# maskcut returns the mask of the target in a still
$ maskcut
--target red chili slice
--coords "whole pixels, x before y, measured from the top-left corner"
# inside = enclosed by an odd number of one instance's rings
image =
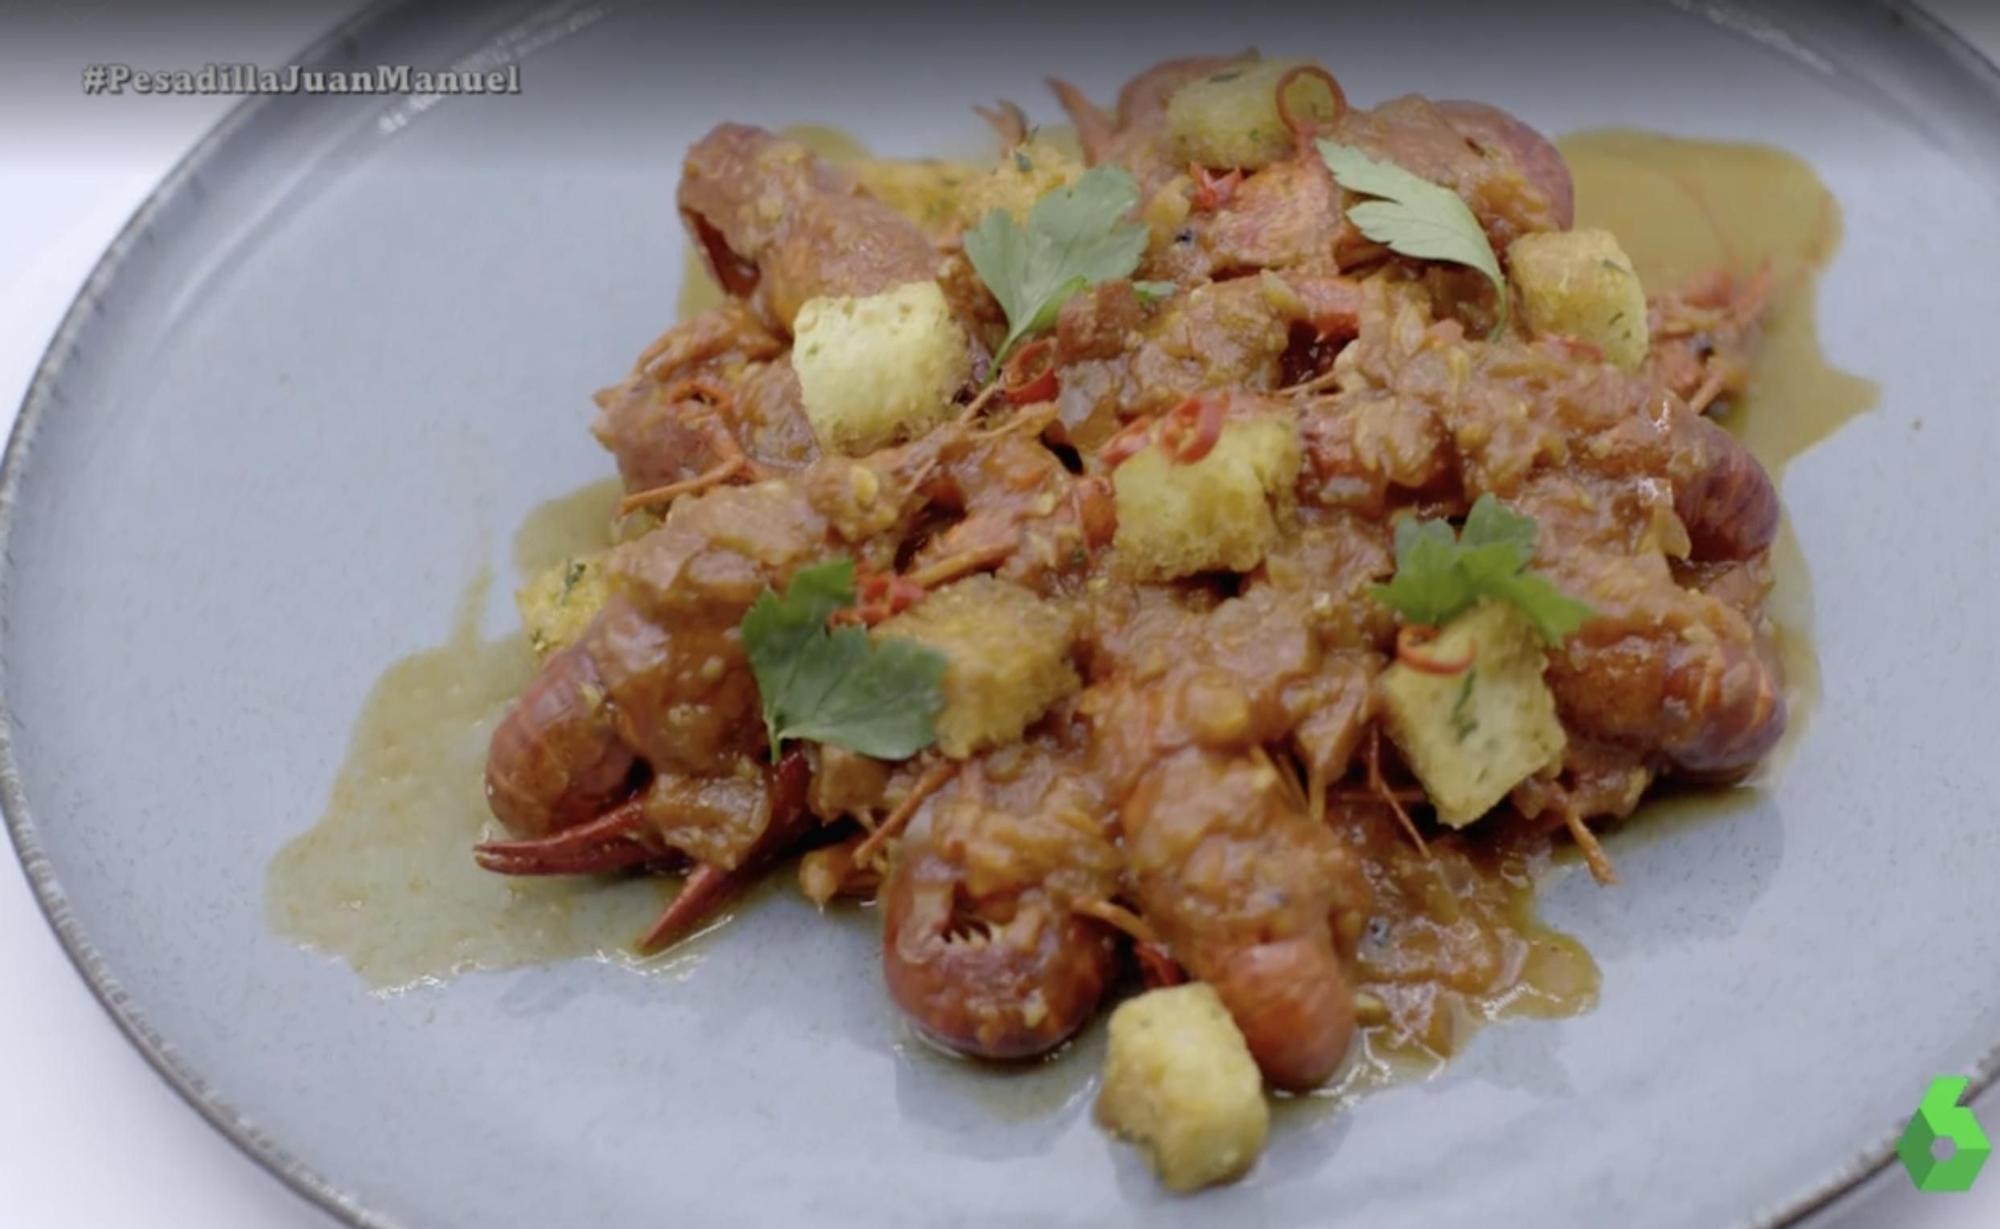
[[[1097,455],[1101,463],[1108,469],[1115,469],[1146,446],[1152,424],[1151,420],[1141,419],[1130,424],[1106,441],[1099,449]]]
[[[1194,183],[1190,204],[1195,211],[1212,212],[1229,205],[1244,178],[1241,169],[1233,169],[1222,175],[1216,175],[1203,166],[1191,163],[1188,171]]]
[[[1000,381],[1002,393],[1011,404],[1022,405],[1054,400],[1061,386],[1056,371],[1056,347],[1053,339],[1045,337],[1031,342],[1014,352],[1004,364]]]
[[[872,626],[913,606],[927,594],[923,585],[897,574],[872,574],[861,577],[857,583],[857,598],[853,619],[867,626]]]
[[[1179,464],[1192,464],[1206,457],[1213,449],[1221,434],[1225,404],[1223,397],[1210,394],[1196,394],[1169,412],[1162,423],[1159,439],[1161,448],[1172,462]]]
[[[1319,123],[1309,116],[1295,115],[1290,107],[1287,96],[1291,86],[1303,78],[1318,81],[1326,87],[1333,104],[1333,119],[1337,119],[1347,111],[1348,105],[1343,90],[1335,78],[1325,70],[1315,65],[1300,65],[1289,70],[1278,79],[1275,88],[1276,109],[1281,122],[1302,144],[1313,139],[1319,132]]]
[[[1437,628],[1419,625],[1410,625],[1399,629],[1396,644],[1397,662],[1424,673],[1446,677],[1461,674],[1473,665],[1476,653],[1473,647],[1468,646],[1460,659],[1441,659],[1431,656],[1425,649],[1440,634]]]

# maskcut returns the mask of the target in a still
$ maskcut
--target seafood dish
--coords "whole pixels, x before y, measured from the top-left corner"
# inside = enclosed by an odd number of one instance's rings
[[[1326,1086],[1371,1033],[1447,1055],[1466,1005],[1510,994],[1530,975],[1532,881],[1554,847],[1572,848],[1601,882],[1616,876],[1592,826],[1628,816],[1657,785],[1738,782],[1769,754],[1786,728],[1785,688],[1767,608],[1780,502],[1766,470],[1712,415],[1744,392],[1772,288],[1758,269],[1720,269],[1681,286],[1645,286],[1616,234],[1575,227],[1572,178],[1557,148],[1519,118],[1485,104],[1409,96],[1359,108],[1321,64],[1248,52],[1164,62],[1133,77],[1108,108],[1054,81],[1074,132],[1039,130],[1010,102],[982,108],[1001,145],[990,162],[834,157],[795,137],[725,122],[687,150],[676,205],[719,297],[647,345],[628,374],[598,395],[595,428],[626,488],[614,543],[531,581],[519,601],[540,670],[492,735],[485,779],[496,831],[474,854],[487,870],[514,875],[674,874],[683,885],[640,945],[657,950],[695,931],[747,883],[785,864],[821,907],[876,906],[886,993],[917,1033],[946,1050],[1000,1063],[1053,1052],[1114,1002],[1098,1114],[1177,1190],[1233,1179],[1251,1167],[1270,1129],[1267,1097]]]

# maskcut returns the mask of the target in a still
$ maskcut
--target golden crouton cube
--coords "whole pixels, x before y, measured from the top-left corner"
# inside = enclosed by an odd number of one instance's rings
[[[1078,689],[1081,683],[1069,660],[1076,630],[1074,614],[1066,607],[1042,599],[1023,587],[987,576],[975,576],[936,591],[906,611],[877,625],[875,635],[911,640],[941,652],[949,662],[942,682],[943,706],[935,721],[938,746],[950,757],[964,758],[981,749],[1014,741],[1055,702]]]
[[[1470,654],[1471,664],[1458,674],[1432,674],[1398,662],[1383,673],[1379,683],[1387,731],[1422,784],[1443,824],[1460,828],[1481,818],[1520,782],[1560,762],[1567,738],[1557,716],[1554,698],[1543,677],[1547,660],[1535,626],[1511,604],[1490,601],[1452,620],[1423,651],[1438,662],[1454,662]]]
[[[516,593],[516,604],[526,636],[538,657],[545,658],[575,641],[611,595],[602,551],[594,554],[571,558],[537,575]]]
[[[1117,524],[1114,541],[1125,569],[1143,578],[1170,579],[1213,570],[1246,571],[1255,567],[1278,535],[1281,520],[1289,514],[1302,456],[1296,422],[1272,416],[1229,421],[1209,454],[1190,464],[1171,460],[1156,443],[1141,450],[1113,471]]]
[[[799,379],[804,411],[823,447],[850,455],[862,455],[899,440],[921,435],[948,415],[951,398],[970,376],[970,360],[965,334],[954,318],[942,290],[935,282],[924,280],[865,297],[821,297],[807,301],[795,317],[792,362]]]
[[[1079,178],[1085,169],[1079,156],[1039,133],[987,164],[939,160],[866,159],[851,167],[863,188],[938,238],[976,226],[990,212],[1001,209],[1023,223],[1031,209],[1044,195]]]
[[[1270,1119],[1259,1070],[1242,1036],[1217,994],[1205,983],[1149,991],[1120,1005],[1111,1017],[1105,1075],[1097,1106],[1098,1119],[1109,1129],[1140,1147],[1165,1186],[1182,1193],[1240,1177],[1252,1166],[1265,1143]]]
[[[1277,84],[1286,73],[1309,63],[1301,60],[1273,60],[1231,65],[1183,86],[1169,98],[1166,129],[1177,162],[1220,168],[1257,168],[1291,155],[1296,147],[1295,137],[1279,115]],[[1320,83],[1297,79],[1287,90],[1287,104],[1296,118],[1332,119],[1333,97]]]
[[[1085,171],[1080,158],[1039,136],[1003,153],[999,161],[984,173],[966,182],[960,203],[960,222],[965,227],[977,226],[992,210],[1004,210],[1018,222],[1024,222],[1035,204],[1052,191],[1075,182]]]
[[[1643,365],[1651,343],[1644,287],[1631,261],[1611,232],[1595,228],[1561,233],[1530,234],[1513,241],[1508,250],[1508,265],[1522,300],[1529,325],[1537,335],[1565,335],[1597,347],[1612,363],[1631,371]]]

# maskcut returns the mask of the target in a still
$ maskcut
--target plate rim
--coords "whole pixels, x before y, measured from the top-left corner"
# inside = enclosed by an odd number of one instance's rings
[[[206,1123],[245,1156],[317,1209],[352,1229],[414,1229],[409,1223],[366,1207],[281,1142],[263,1132],[177,1053],[130,998],[70,909],[67,895],[47,858],[21,782],[11,732],[16,719],[5,688],[6,660],[0,654],[0,814],[44,920],[99,1005],[157,1075]],[[10,551],[18,493],[41,420],[56,401],[56,385],[75,356],[78,339],[131,252],[161,213],[246,125],[278,100],[276,95],[254,95],[237,102],[196,141],[145,196],[92,267],[38,359],[0,461],[0,618],[14,582]],[[1740,1229],[1801,1229],[1873,1185],[1895,1165],[1898,1132],[1891,1131],[1768,1210],[1750,1210]],[[1916,0],[1870,0],[1915,36],[1926,40],[1986,85],[2000,105],[2000,63]],[[362,40],[418,6],[413,0],[375,0],[308,43],[285,61],[311,69],[353,52]],[[1968,1104],[2000,1083],[2000,1039],[1994,1041],[1969,1072]],[[1700,17],[1705,4],[1666,0],[1671,6]]]

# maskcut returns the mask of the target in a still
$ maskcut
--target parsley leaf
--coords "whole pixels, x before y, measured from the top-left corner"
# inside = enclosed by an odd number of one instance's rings
[[[1538,526],[1531,517],[1515,512],[1488,494],[1474,502],[1460,535],[1460,542],[1466,547],[1476,549],[1492,546],[1506,547],[1517,553],[1523,562],[1532,557],[1538,542]]]
[[[1467,669],[1450,713],[1450,718],[1456,741],[1463,743],[1477,728],[1478,722],[1469,709],[1477,678],[1477,666]]]
[[[1538,529],[1532,518],[1509,509],[1488,493],[1474,502],[1461,533],[1455,534],[1447,522],[1406,517],[1396,524],[1394,539],[1396,571],[1389,584],[1374,586],[1371,593],[1411,625],[1440,626],[1484,599],[1510,602],[1526,615],[1549,646],[1558,645],[1595,612],[1587,604],[1570,597],[1543,576],[1527,569],[1534,553]]]
[[[585,562],[579,559],[573,559],[568,562],[566,566],[557,600],[558,605],[566,603],[576,584],[580,582],[587,569]]]
[[[1485,232],[1467,204],[1456,192],[1412,174],[1391,162],[1374,160],[1359,149],[1320,139],[1318,150],[1340,186],[1349,193],[1377,198],[1348,208],[1347,216],[1364,235],[1402,255],[1416,259],[1448,262],[1468,266],[1484,274],[1495,288],[1500,316],[1493,335],[1504,331],[1511,311],[1510,293],[1498,259]]]
[[[963,237],[966,255],[1005,313],[1010,329],[994,360],[995,369],[1024,337],[1053,326],[1060,308],[1070,297],[1094,284],[1126,277],[1136,268],[1147,241],[1147,228],[1123,219],[1138,204],[1138,185],[1130,173],[1121,168],[1102,166],[1086,171],[1074,184],[1056,188],[1039,199],[1030,211],[1025,229],[1005,210],[995,209]]]
[[[767,587],[747,612],[739,627],[760,695],[773,760],[785,739],[806,739],[839,745],[881,759],[904,759],[932,743],[935,737],[933,721],[943,702],[941,682],[947,664],[943,654],[910,641],[887,638],[873,641],[865,629],[852,625],[828,629],[829,617],[855,600],[854,563],[841,559],[803,569],[792,578],[782,597]]]
[[[1469,587],[1456,569],[1460,546],[1447,522],[1440,520],[1422,521],[1407,516],[1396,523],[1394,537],[1395,574],[1389,584],[1373,587],[1372,594],[1412,624],[1437,627],[1470,604]]]

